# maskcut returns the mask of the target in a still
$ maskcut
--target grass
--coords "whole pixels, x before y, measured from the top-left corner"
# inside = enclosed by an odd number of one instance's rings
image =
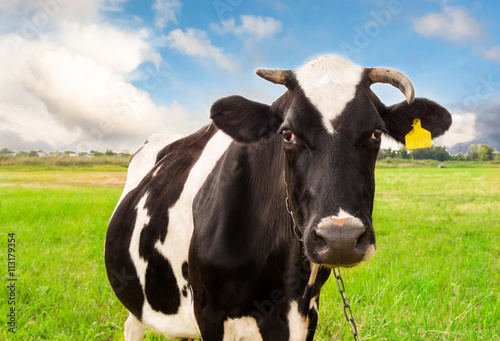
[[[127,167],[130,160],[131,156],[120,155],[91,157],[87,157],[51,156],[39,157],[17,156],[16,157],[5,155],[0,155],[0,166],[27,166],[47,167],[54,166],[78,166],[91,167],[95,165],[115,165]]]
[[[377,236],[377,255],[370,261],[355,268],[343,270],[347,297],[351,304],[363,340],[500,340],[500,167],[476,168],[376,168],[377,190],[373,217]],[[7,311],[7,273],[2,271],[0,340],[123,340],[123,327],[127,314],[112,292],[106,277],[103,261],[104,238],[109,218],[120,195],[126,169],[118,165],[63,167],[55,165],[0,166],[0,223],[5,255],[7,233],[16,232],[16,290],[17,334],[11,335],[5,326]],[[352,340],[347,323],[344,319],[340,296],[331,277],[323,289],[320,307],[320,324],[315,340]],[[166,340],[153,333],[148,333],[145,340]]]
[[[376,231],[378,251],[374,259],[364,265],[344,271],[348,294],[364,340],[500,340],[500,169],[475,168],[471,169],[377,169],[376,174],[378,188],[373,218]],[[341,310],[339,295],[330,284],[323,291],[321,312],[323,320],[317,340],[350,339],[341,313],[330,314]]]

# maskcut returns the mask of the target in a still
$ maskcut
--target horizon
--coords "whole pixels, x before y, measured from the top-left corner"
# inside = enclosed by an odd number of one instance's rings
[[[381,0],[334,1],[322,3],[270,1],[217,0],[208,2],[185,2],[178,0],[156,0],[145,2],[137,0],[15,0],[0,4],[2,16],[0,28],[0,146],[14,150],[73,150],[77,152],[95,150],[137,150],[151,133],[170,131],[188,134],[209,122],[208,112],[212,103],[221,97],[238,94],[269,105],[286,90],[259,78],[253,73],[256,68],[296,69],[315,56],[335,54],[365,67],[384,66],[401,70],[412,80],[418,97],[427,97],[443,105],[452,113],[453,123],[448,133],[434,141],[434,145],[446,147],[450,151],[468,144],[486,143],[499,151],[500,75],[500,24],[496,17],[500,10],[500,3],[488,1],[429,0],[425,1]],[[371,87],[387,106],[405,99],[398,90],[388,85],[377,84]],[[382,149],[404,147],[385,138]]]

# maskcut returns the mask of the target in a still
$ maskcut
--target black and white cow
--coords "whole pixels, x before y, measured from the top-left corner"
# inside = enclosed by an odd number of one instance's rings
[[[363,68],[333,55],[314,59],[295,71],[258,69],[257,74],[266,80],[286,86],[287,91],[270,106],[237,96],[223,98],[214,103],[211,109],[212,124],[185,138],[159,135],[149,141],[132,159],[124,193],[112,217],[106,237],[105,258],[108,277],[118,298],[130,312],[125,328],[125,340],[142,340],[145,329],[149,328],[170,338],[202,338],[206,340],[312,340],[316,329],[320,289],[329,276],[331,267],[351,267],[373,256],[375,252],[375,236],[371,218],[375,190],[374,169],[382,135],[388,135],[401,143],[411,129],[414,118],[421,118],[422,126],[436,137],[444,133],[451,125],[451,116],[446,109],[427,99],[414,97],[413,86],[407,77],[399,71],[383,68]],[[375,82],[391,83],[406,95],[406,102],[386,107],[369,88]],[[293,213],[288,214],[286,201]]]

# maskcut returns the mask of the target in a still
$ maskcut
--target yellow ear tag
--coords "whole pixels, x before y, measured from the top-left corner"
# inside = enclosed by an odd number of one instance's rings
[[[405,137],[405,142],[407,151],[408,150],[427,148],[432,146],[432,141],[431,134],[429,131],[422,128],[420,119],[413,119],[413,128]]]

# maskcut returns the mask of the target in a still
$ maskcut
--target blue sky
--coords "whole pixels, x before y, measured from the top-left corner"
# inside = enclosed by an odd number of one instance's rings
[[[232,94],[239,94],[254,100],[270,103],[284,91],[283,87],[271,84],[255,76],[254,70],[259,67],[296,69],[315,56],[333,53],[365,67],[387,66],[401,70],[413,81],[418,96],[431,98],[445,106],[453,113],[454,123],[449,133],[434,143],[448,147],[470,141],[499,142],[500,86],[500,3],[496,1],[396,0],[277,1],[221,0],[199,1],[163,0],[9,0],[0,4],[0,146],[18,150],[42,149],[47,150],[136,150],[149,134],[159,131],[191,132],[208,121],[208,110],[215,99]],[[376,85],[372,87],[387,105],[401,101],[403,96],[389,85]],[[396,146],[388,141],[383,146]]]

